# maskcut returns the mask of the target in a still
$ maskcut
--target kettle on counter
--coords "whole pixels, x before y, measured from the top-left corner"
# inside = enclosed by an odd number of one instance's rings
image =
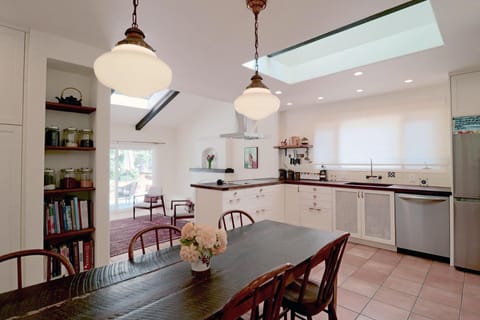
[[[322,164],[319,174],[319,180],[322,181],[327,181],[327,172],[326,168]]]

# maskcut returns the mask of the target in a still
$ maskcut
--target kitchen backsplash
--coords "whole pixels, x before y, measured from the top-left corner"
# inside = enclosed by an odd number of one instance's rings
[[[451,187],[451,179],[448,173],[439,171],[429,172],[425,170],[409,171],[388,171],[374,170],[373,175],[383,177],[380,179],[366,179],[366,175],[370,175],[370,171],[335,170],[329,170],[327,166],[327,181],[344,181],[367,182],[365,181],[394,184],[415,185],[450,187]],[[318,180],[319,178],[318,174],[319,170],[314,170],[305,168],[293,167],[290,170],[301,171],[301,179],[307,179]]]

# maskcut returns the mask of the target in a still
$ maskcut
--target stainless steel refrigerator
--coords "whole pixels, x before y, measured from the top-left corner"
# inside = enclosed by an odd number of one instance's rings
[[[454,118],[453,146],[454,202],[454,262],[455,266],[471,270],[480,271],[480,116],[473,117]]]

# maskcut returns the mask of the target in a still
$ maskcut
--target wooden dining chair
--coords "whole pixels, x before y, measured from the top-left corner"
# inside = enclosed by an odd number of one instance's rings
[[[176,226],[177,220],[184,219],[193,219],[194,217],[194,203],[190,200],[171,200],[170,205],[170,209],[173,210],[173,214],[171,217],[172,223],[175,227]]]
[[[73,266],[67,258],[53,251],[41,249],[27,249],[10,253],[0,256],[0,263],[12,259],[17,259],[17,284],[18,289],[22,289],[22,258],[28,256],[43,256],[47,258],[47,282],[51,280],[52,263],[55,261],[60,263],[64,266],[68,273],[68,275],[74,275],[75,271]]]
[[[282,314],[285,320],[290,310],[292,320],[295,319],[296,314],[302,315],[309,320],[315,315],[323,311],[327,312],[329,320],[337,319],[336,310],[336,300],[335,293],[336,279],[346,245],[350,234],[345,233],[318,251],[315,255],[296,266],[289,272],[287,283],[293,281],[286,287],[282,304],[283,309]],[[311,269],[325,261],[325,268],[323,276],[319,284],[310,280]]]
[[[181,229],[171,225],[157,225],[155,226],[148,227],[141,230],[134,235],[130,241],[128,251],[128,257],[130,261],[134,262],[134,256],[135,244],[140,237],[141,248],[142,250],[142,254],[145,254],[145,244],[144,237],[151,237],[155,236],[157,252],[160,250],[161,237],[160,239],[159,233],[160,231],[164,235],[168,234],[169,239],[170,247],[173,246],[173,241],[176,236],[180,237],[181,233]]]
[[[254,219],[246,212],[241,210],[231,210],[223,213],[220,217],[218,221],[218,228],[222,228],[226,230],[229,230],[246,225],[255,223]]]
[[[245,319],[240,317],[249,314],[249,320],[257,319],[272,320],[279,319],[280,310],[286,280],[285,273],[293,266],[287,263],[256,278],[234,295],[224,306],[221,312],[221,319],[225,320],[238,319]]]

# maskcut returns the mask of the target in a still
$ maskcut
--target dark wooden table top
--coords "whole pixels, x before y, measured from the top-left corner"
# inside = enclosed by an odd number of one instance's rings
[[[322,247],[340,235],[338,234],[270,221],[262,221],[242,228],[229,231],[227,252],[212,258],[211,273],[208,279],[198,279],[191,276],[190,265],[180,260],[178,246],[161,251],[137,257],[135,262],[123,261],[101,267],[76,275],[1,294],[0,299],[0,320],[12,317],[24,319],[109,319],[114,318],[129,319],[211,319],[216,317],[219,311],[231,296],[256,277],[280,265],[289,262],[295,265],[316,253]]]

